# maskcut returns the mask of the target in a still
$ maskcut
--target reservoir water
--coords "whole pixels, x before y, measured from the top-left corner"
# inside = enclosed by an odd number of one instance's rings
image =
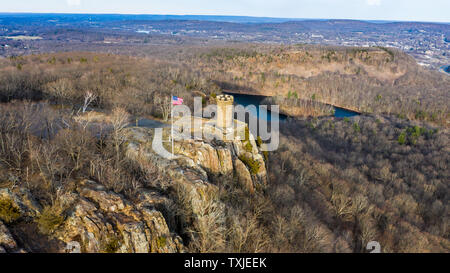
[[[259,106],[260,106],[262,102],[266,97],[262,96],[253,95],[233,94],[229,94],[234,96],[235,104],[236,105],[241,105],[245,107],[252,105],[256,106],[256,109],[251,109],[250,113],[252,116],[256,116],[258,119],[267,121],[271,121],[273,113],[269,111],[267,111],[267,113],[260,111]],[[280,114],[279,115],[279,120],[282,121],[286,121],[288,117],[286,115]]]
[[[443,66],[440,68],[442,71],[447,73],[450,74],[450,65],[445,65],[447,66]]]
[[[355,112],[345,109],[337,107],[334,107],[335,111],[335,117],[340,118],[353,117],[358,116],[361,114],[356,112]]]
[[[259,111],[259,106],[266,97],[262,96],[253,95],[233,94],[229,94],[234,96],[235,101],[235,105],[241,105],[245,107],[252,105],[256,105],[256,110],[252,111],[251,114],[257,117],[262,120],[271,121],[271,112],[265,113]],[[360,115],[359,113],[351,111],[339,107],[335,107],[335,117],[340,118],[352,117]],[[288,116],[280,114],[279,117],[280,121],[287,121]]]

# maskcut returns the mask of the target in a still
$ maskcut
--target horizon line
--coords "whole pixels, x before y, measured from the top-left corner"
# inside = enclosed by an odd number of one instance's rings
[[[0,14],[31,14],[54,15],[106,15],[139,16],[175,16],[184,17],[188,16],[209,17],[220,17],[253,18],[265,19],[286,20],[286,22],[292,21],[321,20],[325,21],[328,20],[349,21],[382,22],[391,23],[389,22],[398,23],[423,23],[446,24],[450,24],[450,21],[425,21],[390,19],[367,19],[345,18],[310,18],[288,17],[281,17],[259,16],[244,15],[204,14],[159,14],[137,13],[90,13],[76,12],[72,13],[66,12],[6,12],[0,11]],[[226,20],[221,22],[227,22]]]

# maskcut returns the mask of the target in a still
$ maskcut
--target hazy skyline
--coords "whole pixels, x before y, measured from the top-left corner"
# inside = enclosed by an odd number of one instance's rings
[[[413,21],[450,22],[450,0],[431,0],[427,1],[417,0],[267,0],[263,1],[257,0],[229,0],[225,1],[205,0],[192,0],[188,1],[176,0],[83,0],[42,0],[38,1],[32,0],[10,1],[0,0],[0,12],[23,12],[46,13],[107,13],[130,14],[162,14],[185,15],[227,15],[269,17],[294,18],[339,19],[386,20]]]

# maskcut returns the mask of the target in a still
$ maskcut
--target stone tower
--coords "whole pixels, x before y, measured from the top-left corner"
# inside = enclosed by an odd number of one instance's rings
[[[230,95],[220,95],[216,97],[217,105],[217,127],[223,130],[226,132],[232,131],[233,127],[233,123],[234,117],[233,115],[234,111],[233,112],[234,97]]]

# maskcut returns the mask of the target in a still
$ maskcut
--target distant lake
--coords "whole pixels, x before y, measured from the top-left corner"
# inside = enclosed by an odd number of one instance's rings
[[[335,117],[340,118],[353,117],[358,116],[361,114],[359,113],[345,109],[334,106],[335,110]]]
[[[445,72],[449,73],[450,75],[450,65],[446,65],[448,66],[442,66],[441,69]]]
[[[252,95],[234,94],[229,94],[234,96],[235,105],[241,105],[245,107],[252,105],[256,106],[256,111],[255,109],[251,109],[250,113],[252,116],[256,116],[258,119],[266,121],[271,121],[273,113],[269,111],[266,113],[260,111],[259,107],[264,99],[267,97],[263,96]],[[279,120],[282,121],[286,121],[288,117],[288,116],[281,114],[279,114]]]
[[[256,105],[256,111],[252,111],[252,115],[257,117],[262,120],[269,121],[271,120],[271,113],[269,110],[267,114],[259,111],[259,107],[261,103],[266,97],[264,96],[253,95],[233,94],[229,94],[234,96],[235,105],[241,105],[245,107],[252,105]],[[360,114],[356,112],[337,107],[333,107],[335,108],[335,117],[340,118],[359,116]],[[279,116],[280,121],[287,121],[288,116],[281,114]]]

